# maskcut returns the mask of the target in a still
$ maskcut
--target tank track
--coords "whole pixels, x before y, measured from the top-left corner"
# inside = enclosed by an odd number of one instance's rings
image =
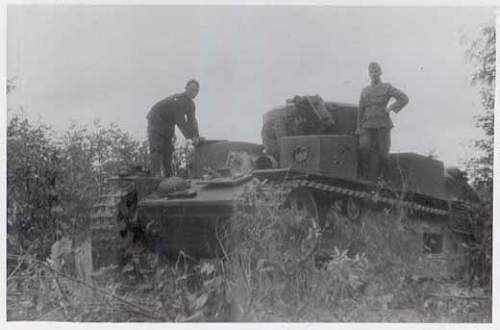
[[[95,269],[112,264],[120,263],[125,250],[130,244],[132,238],[128,228],[137,203],[134,182],[121,182],[109,183],[107,192],[99,196],[97,201],[91,209],[90,218],[91,251],[93,268]]]
[[[335,194],[343,196],[347,198],[352,198],[363,201],[368,201],[377,204],[381,203],[392,206],[402,208],[409,214],[419,213],[443,218],[447,216],[449,229],[457,234],[472,238],[478,236],[478,224],[474,220],[474,216],[478,211],[478,207],[464,201],[457,200],[449,201],[445,208],[438,208],[427,205],[423,205],[417,202],[405,200],[398,198],[392,198],[380,196],[377,191],[369,192],[346,188],[338,186],[315,182],[310,180],[302,179],[293,179],[285,181],[284,185],[288,191],[299,187],[303,187],[329,194]]]
[[[449,209],[442,209],[425,205],[412,201],[410,201],[399,198],[381,196],[377,191],[371,192],[364,191],[346,188],[344,187],[312,181],[305,179],[293,179],[291,180],[287,180],[284,184],[290,188],[296,188],[301,187],[310,188],[328,193],[340,194],[347,197],[351,197],[362,200],[369,201],[376,203],[384,203],[393,206],[402,207],[410,212],[417,211],[439,216],[445,216],[449,214]]]

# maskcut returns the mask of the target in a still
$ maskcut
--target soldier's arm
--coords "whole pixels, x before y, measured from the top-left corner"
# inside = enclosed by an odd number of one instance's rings
[[[396,101],[389,106],[387,110],[390,112],[390,111],[394,111],[396,113],[400,112],[402,108],[408,104],[409,100],[408,96],[403,92],[402,91],[395,88],[391,85],[389,84],[388,90],[388,94],[392,97],[396,99]]]
[[[178,126],[184,136],[189,139],[192,139],[199,136],[198,127],[197,121],[195,115],[195,109],[194,102],[189,102],[191,103],[186,104],[187,110],[185,114],[182,118],[178,123]]]
[[[193,102],[188,112],[187,113],[187,122],[192,134],[191,133],[191,138],[198,137],[199,137],[199,133],[197,120],[195,114],[195,107],[194,102]]]

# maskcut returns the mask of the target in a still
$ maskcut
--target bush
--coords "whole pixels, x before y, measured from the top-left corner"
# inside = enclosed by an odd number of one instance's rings
[[[277,320],[292,321],[314,320],[318,310],[330,311],[329,321],[340,321],[346,306],[351,306],[360,295],[366,285],[371,266],[366,257],[360,254],[351,258],[347,256],[347,251],[331,250],[326,263],[318,265],[315,254],[321,239],[321,231],[318,225],[311,222],[307,215],[297,210],[284,208],[287,191],[266,187],[257,182],[248,188],[240,200],[238,210],[232,220],[234,245],[231,251],[231,288],[236,307],[242,320],[261,321],[273,321]]]
[[[8,248],[14,248],[47,257],[51,244],[60,237],[60,225],[57,221],[60,202],[58,192],[58,181],[62,174],[59,164],[62,150],[54,144],[54,139],[52,133],[48,127],[42,124],[33,124],[17,115],[10,119],[7,128],[7,194]]]
[[[7,188],[8,252],[29,253],[44,259],[49,255],[51,245],[65,235],[73,239],[85,232],[89,217],[89,211],[101,190],[107,178],[116,174],[121,164],[139,163],[145,165],[148,156],[145,144],[137,141],[114,125],[105,126],[99,121],[95,121],[90,127],[73,125],[59,137],[48,126],[38,122],[33,122],[24,117],[22,113],[15,112],[10,114],[7,130]]]

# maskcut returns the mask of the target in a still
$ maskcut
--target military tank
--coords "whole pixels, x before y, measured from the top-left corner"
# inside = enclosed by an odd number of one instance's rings
[[[318,96],[303,96],[287,101],[286,105],[270,110],[264,115],[262,135],[263,145],[243,142],[207,141],[196,147],[185,178],[154,178],[137,168],[110,179],[107,192],[100,197],[92,212],[91,227],[92,265],[96,268],[112,263],[132,253],[148,248],[167,256],[178,256],[181,252],[194,258],[222,256],[230,219],[234,209],[234,200],[251,180],[260,180],[273,189],[281,187],[289,192],[286,204],[306,213],[316,227],[327,228],[329,214],[340,214],[357,226],[364,221],[363,216],[366,210],[398,209],[414,219],[417,226],[415,239],[423,241],[423,251],[434,258],[445,254],[449,257],[459,254],[457,241],[469,239],[473,234],[473,216],[478,199],[458,169],[445,169],[444,164],[438,160],[413,153],[397,153],[391,155],[387,181],[379,182],[365,180],[359,175],[358,146],[355,134],[357,110],[356,105],[334,102],[325,102]],[[327,235],[323,235],[322,242],[333,241]]]

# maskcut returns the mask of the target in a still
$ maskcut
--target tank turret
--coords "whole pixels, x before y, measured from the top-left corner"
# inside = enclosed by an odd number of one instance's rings
[[[278,160],[280,159],[279,150],[280,149],[279,142],[282,137],[289,136],[312,135],[354,135],[356,130],[357,110],[357,106],[352,104],[333,102],[324,102],[320,96],[317,95],[313,96],[298,96],[288,100],[285,106],[275,108],[265,113],[263,117],[262,139],[267,154],[271,155]]]

